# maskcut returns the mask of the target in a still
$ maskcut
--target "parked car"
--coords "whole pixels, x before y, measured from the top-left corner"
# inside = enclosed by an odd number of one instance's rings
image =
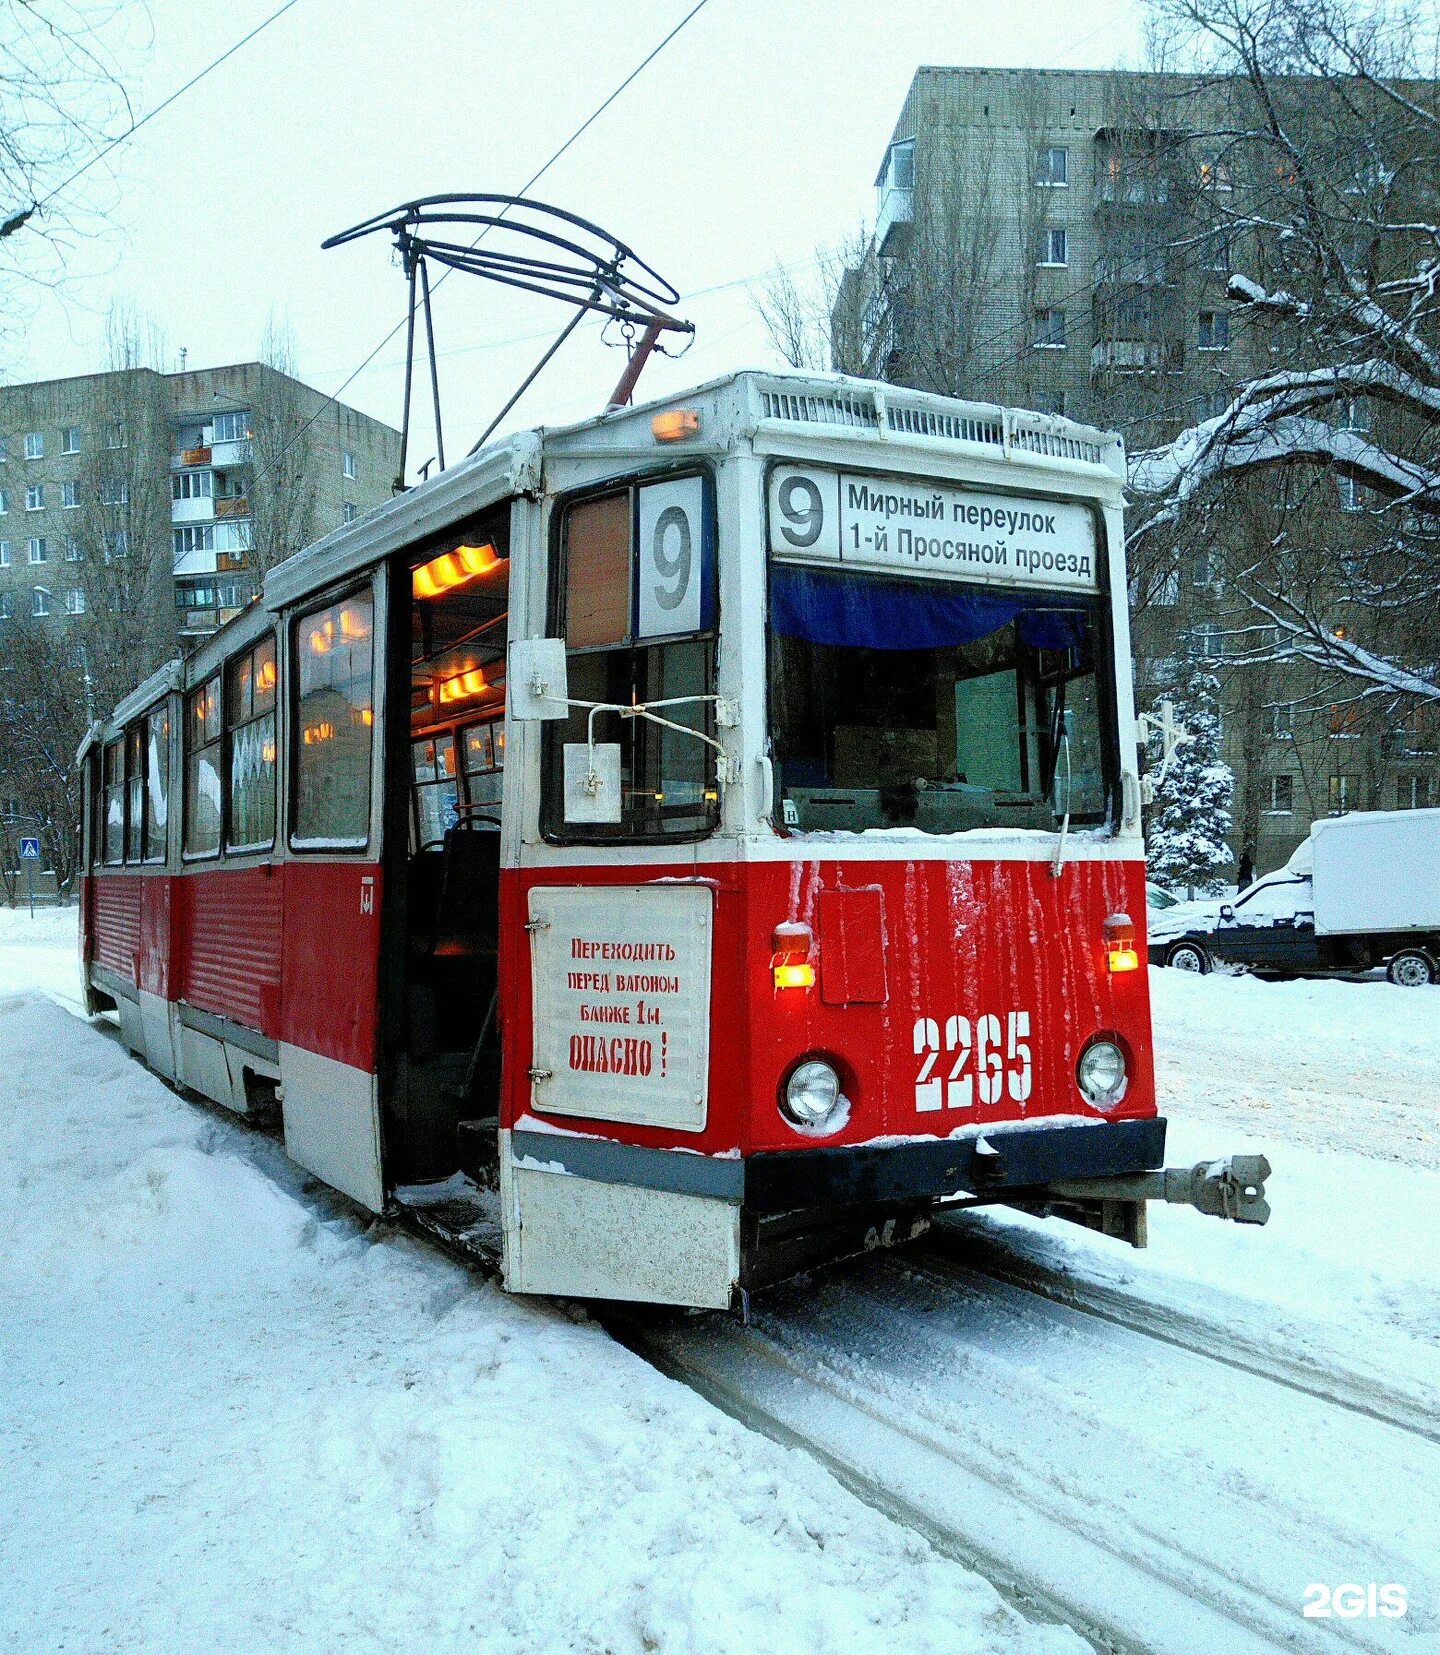
[[[1148,939],[1150,963],[1204,974],[1220,962],[1273,975],[1323,975],[1384,967],[1393,984],[1422,987],[1440,981],[1440,810],[1360,813],[1320,821],[1283,868],[1264,875],[1231,901],[1180,904],[1150,916]]]

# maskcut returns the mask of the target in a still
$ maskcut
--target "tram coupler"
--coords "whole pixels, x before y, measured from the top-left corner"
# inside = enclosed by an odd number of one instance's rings
[[[1046,1186],[1046,1194],[1063,1204],[1145,1203],[1152,1200],[1191,1206],[1203,1213],[1241,1223],[1264,1225],[1272,1213],[1263,1188],[1272,1168],[1264,1155],[1241,1154],[1198,1163],[1190,1168],[1166,1168],[1101,1178],[1056,1181]]]

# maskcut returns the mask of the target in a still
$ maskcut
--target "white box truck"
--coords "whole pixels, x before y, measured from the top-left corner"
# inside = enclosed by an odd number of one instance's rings
[[[1391,981],[1408,987],[1440,983],[1440,809],[1407,811],[1354,813],[1318,821],[1284,868],[1265,875],[1229,903],[1183,905],[1172,921],[1168,910],[1153,916],[1149,939],[1150,961],[1203,973],[1221,961],[1277,976],[1361,971],[1384,965]]]

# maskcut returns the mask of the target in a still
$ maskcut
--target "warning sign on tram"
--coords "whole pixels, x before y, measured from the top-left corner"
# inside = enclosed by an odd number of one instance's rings
[[[705,1124],[713,893],[707,885],[534,888],[529,897],[534,1012],[533,1105],[537,1111],[699,1131]]]

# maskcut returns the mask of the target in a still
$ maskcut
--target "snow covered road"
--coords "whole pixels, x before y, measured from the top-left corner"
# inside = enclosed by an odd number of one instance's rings
[[[506,1297],[412,1240],[361,1220],[305,1180],[267,1139],[173,1095],[74,1008],[73,916],[0,917],[0,1651],[538,1650],[617,1651],[1083,1650],[1073,1630],[1024,1618],[988,1584],[1132,1649],[1437,1649],[1440,1449],[1425,1439],[1013,1285],[973,1276],[921,1251],[854,1264],[779,1290],[747,1333],[725,1318],[669,1320],[672,1357],[737,1415],[830,1452],[860,1501],[808,1454],[768,1441],[640,1360],[579,1314]],[[1440,1083],[1440,992],[1345,984],[1272,985],[1154,973],[1162,1091],[1173,1120],[1171,1161],[1254,1147],[1274,1162],[1272,1225],[1248,1232],[1182,1211],[1155,1213],[1146,1254],[1067,1227],[987,1212],[962,1221],[994,1259],[1164,1314],[1182,1312],[1223,1351],[1230,1332],[1433,1414],[1440,1396],[1440,1175],[1432,1158]],[[1401,1581],[1411,1606],[1404,1619],[1301,1619],[1306,1585]],[[1376,1158],[1370,1121],[1387,1112],[1417,1152]]]

